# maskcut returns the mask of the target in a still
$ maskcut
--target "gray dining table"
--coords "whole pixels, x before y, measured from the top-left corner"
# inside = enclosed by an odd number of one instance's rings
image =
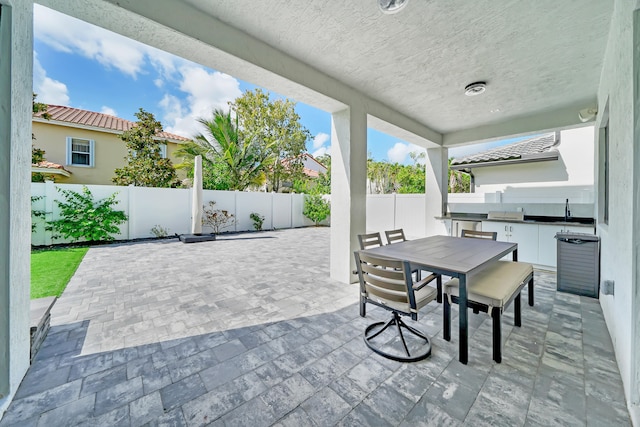
[[[499,260],[510,253],[514,254],[512,259],[517,262],[517,243],[495,241],[488,239],[449,237],[437,235],[429,237],[412,240],[360,251],[362,253],[408,261],[413,265],[432,272],[448,276],[459,278],[459,361],[466,365],[468,361],[468,326],[467,299],[467,288],[473,277],[474,273]]]

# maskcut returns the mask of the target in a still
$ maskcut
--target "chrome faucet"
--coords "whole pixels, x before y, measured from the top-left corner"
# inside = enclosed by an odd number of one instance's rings
[[[566,199],[565,209],[565,213],[564,218],[565,222],[567,222],[571,216],[571,212],[569,208],[569,199]]]

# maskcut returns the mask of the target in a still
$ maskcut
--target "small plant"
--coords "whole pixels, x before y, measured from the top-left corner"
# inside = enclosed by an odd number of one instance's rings
[[[84,185],[80,193],[70,190],[57,189],[63,194],[65,201],[55,201],[60,210],[60,219],[47,222],[46,229],[54,232],[53,239],[66,238],[76,241],[83,238],[87,241],[109,241],[114,240],[113,234],[119,234],[119,225],[127,221],[127,215],[122,211],[115,210],[114,206],[119,202],[115,199],[117,192],[104,199],[96,201],[88,188]]]
[[[166,228],[165,228],[160,225],[155,225],[151,228],[150,232],[157,238],[162,238],[167,236],[170,229]]]
[[[212,228],[214,234],[218,234],[222,229],[229,227],[235,224],[234,215],[229,213],[227,210],[223,210],[215,209],[216,201],[210,201],[208,205],[203,206],[204,210],[203,213],[202,224],[208,226]]]
[[[264,216],[254,212],[250,214],[250,218],[253,222],[253,226],[256,231],[258,231],[262,230],[262,228],[265,218]]]
[[[303,215],[308,218],[315,223],[316,227],[330,215],[330,202],[326,200],[320,195],[317,195],[313,195],[305,196],[304,201]]]

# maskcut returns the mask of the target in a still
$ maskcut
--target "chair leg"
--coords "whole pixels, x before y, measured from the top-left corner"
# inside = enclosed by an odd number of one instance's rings
[[[367,346],[376,353],[384,357],[401,362],[412,362],[420,360],[430,356],[431,352],[431,345],[427,336],[423,333],[405,323],[397,312],[393,312],[393,317],[387,322],[377,322],[370,325],[365,329],[364,339]],[[388,328],[395,324],[397,327],[398,332],[404,348],[404,352],[407,356],[400,356],[399,354],[389,353],[380,348],[374,343],[370,342]],[[413,355],[410,352],[402,328],[424,340],[424,344],[421,348],[421,350],[415,351]],[[371,335],[368,334],[378,328],[381,328]]]
[[[451,341],[451,306],[448,299],[445,295],[443,298],[443,334],[445,341]]]
[[[365,297],[361,296],[360,299],[360,316],[362,317],[366,317],[366,301]]]
[[[398,333],[399,335],[405,351],[407,355],[407,358],[411,356],[405,340],[404,336],[402,332],[402,322],[399,318],[398,314],[394,312],[394,316],[395,318],[394,320],[397,326]]]
[[[533,276],[532,276],[528,284],[528,300],[529,306],[534,306],[534,280]]]
[[[494,307],[491,314],[492,318],[493,334],[493,360],[497,363],[501,363],[501,346],[502,342],[501,335],[501,316],[500,309]]]
[[[442,303],[443,301],[442,288],[442,277],[439,273],[436,278],[437,290],[437,294],[436,299],[437,303]]]
[[[514,325],[518,327],[521,327],[521,294],[518,294],[515,299],[514,302]]]

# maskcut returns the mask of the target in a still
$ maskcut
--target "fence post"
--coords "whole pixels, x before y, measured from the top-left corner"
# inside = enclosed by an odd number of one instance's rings
[[[274,222],[275,209],[274,208],[274,201],[275,197],[274,194],[275,194],[272,190],[271,195],[271,228],[272,230],[275,229]]]
[[[294,228],[294,194],[296,193],[290,193],[290,229]]]
[[[396,227],[397,221],[397,195],[394,191],[393,196],[393,213],[394,211],[393,218],[393,229],[397,229],[397,225]]]
[[[44,209],[45,213],[45,219],[48,218],[52,221],[54,218],[54,201],[56,198],[56,193],[55,189],[54,182],[46,179],[45,184]],[[52,245],[52,237],[53,231],[47,231],[45,228],[44,235],[44,245]]]
[[[127,197],[128,205],[127,210],[128,210],[127,214],[128,220],[128,234],[127,239],[134,239],[134,217],[135,213],[134,204],[135,196],[134,198],[135,184],[130,184],[127,188]]]
[[[234,226],[234,231],[238,232],[238,219],[237,204],[238,190],[235,190],[234,193],[234,213],[235,217]]]

